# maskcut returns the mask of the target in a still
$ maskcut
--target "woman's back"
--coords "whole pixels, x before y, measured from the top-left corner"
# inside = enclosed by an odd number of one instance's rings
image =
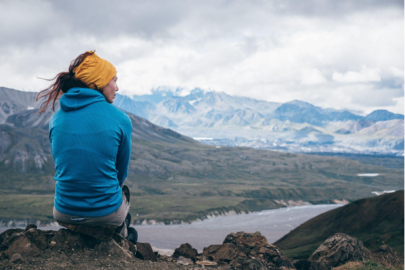
[[[132,128],[130,120],[127,114],[108,103],[100,92],[87,88],[72,88],[60,98],[61,109],[55,113],[50,122],[49,135],[52,151],[55,161],[55,167],[56,173],[54,178],[57,182],[55,190],[55,208],[62,213],[70,215],[94,217],[107,215],[115,211],[120,207],[122,200],[122,191],[120,187],[125,179],[128,169]]]

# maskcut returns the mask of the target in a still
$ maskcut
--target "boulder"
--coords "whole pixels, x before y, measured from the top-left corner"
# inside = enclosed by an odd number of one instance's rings
[[[225,239],[222,245],[214,245],[204,248],[203,253],[203,258],[210,260],[215,261],[219,264],[228,263],[236,269],[268,269],[266,268],[279,269],[286,268],[295,269],[291,261],[287,259],[284,255],[276,246],[269,244],[266,238],[259,233],[261,232],[251,233],[240,232],[229,234]]]
[[[344,264],[350,261],[361,261],[364,259],[369,257],[371,253],[368,249],[364,247],[362,241],[348,235],[341,233],[337,233],[330,237],[321,245],[318,248],[311,256],[309,260],[318,262],[322,262],[325,266],[330,267],[336,267]]]
[[[181,257],[180,256],[191,259],[194,263],[196,260],[196,256],[198,255],[198,251],[191,246],[190,244],[186,243],[184,244],[180,244],[182,245],[178,248],[176,248],[172,256],[172,257],[177,258]]]
[[[313,261],[305,259],[300,259],[302,260],[297,260],[293,262],[294,265],[297,270],[328,270],[331,268],[326,266],[321,262]]]
[[[25,257],[36,257],[40,256],[41,253],[38,247],[33,243],[29,240],[29,238],[22,233],[18,233],[12,240],[12,241],[8,247],[8,257],[12,258],[13,254],[14,254],[18,253],[20,256]]]
[[[183,257],[184,256],[179,256],[177,259],[177,264],[182,265],[193,265],[194,263],[192,259]]]
[[[33,224],[28,224],[25,229],[26,231],[32,228],[37,229],[37,225]]]
[[[150,244],[148,243],[137,242],[137,248],[136,257],[143,260],[157,261],[157,258]]]
[[[91,226],[81,225],[67,224],[62,222],[58,222],[59,225],[68,229],[75,232],[90,236],[103,241],[108,241],[114,236],[117,226]]]
[[[18,263],[23,261],[22,256],[18,253],[16,253],[12,255],[10,259],[10,262],[13,263]]]
[[[266,267],[265,262],[259,259],[252,258],[240,257],[233,261],[232,261],[231,265],[232,265],[234,269],[247,270],[266,270],[270,269]]]

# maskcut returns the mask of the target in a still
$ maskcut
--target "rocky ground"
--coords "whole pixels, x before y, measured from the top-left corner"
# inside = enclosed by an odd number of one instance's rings
[[[104,230],[93,230],[72,228],[55,231],[46,231],[38,230],[35,225],[28,225],[26,229],[11,229],[0,234],[0,269],[146,269],[253,269],[261,270],[268,269],[327,270],[335,268],[343,270],[350,269],[403,269],[404,262],[403,256],[385,245],[374,251],[368,250],[360,240],[347,235],[338,233],[330,237],[306,260],[290,260],[275,246],[268,243],[266,238],[259,233],[247,233],[241,232],[228,234],[222,245],[214,245],[204,248],[203,252],[199,253],[188,244],[183,244],[175,250],[174,254],[170,257],[153,252],[149,243],[137,243],[136,246],[112,231]]]

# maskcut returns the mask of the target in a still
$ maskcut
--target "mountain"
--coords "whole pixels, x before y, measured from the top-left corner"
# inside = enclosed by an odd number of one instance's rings
[[[0,87],[0,124],[4,122],[7,118],[9,116],[16,113],[20,112],[24,110],[37,108],[39,105],[35,105],[35,101],[37,93],[31,92],[25,92],[7,88],[3,87]]]
[[[330,236],[338,232],[348,234],[363,241],[365,246],[371,249],[378,249],[383,243],[387,244],[399,252],[404,253],[404,189],[393,193],[376,196],[355,201],[344,206],[324,213],[304,223],[274,243],[288,256],[292,258],[308,258],[322,242]]]
[[[389,120],[400,119],[404,120],[404,115],[399,114],[395,114],[390,112],[386,110],[376,110],[366,116],[365,118],[366,120],[377,121],[387,121]]]
[[[269,149],[300,153],[322,152],[368,154],[386,154],[400,156],[404,154],[403,144],[404,140],[403,128],[404,124],[403,116],[394,114],[381,110],[376,111],[365,117],[345,110],[339,110],[318,107],[303,101],[295,100],[282,104],[238,96],[232,96],[222,92],[206,91],[196,88],[185,96],[181,96],[179,88],[175,92],[159,90],[150,95],[136,97],[132,106],[129,101],[127,106],[114,102],[118,107],[141,116],[156,124],[172,129],[187,136],[197,138],[208,138],[207,140],[199,139],[204,143],[213,145],[232,146],[244,146],[262,149]],[[146,100],[153,101],[155,106],[139,112],[135,109],[139,100]],[[312,132],[304,132],[305,128],[312,128],[317,130],[316,134]]]
[[[353,114],[347,111],[339,111],[328,109],[323,109],[302,101],[295,100],[290,102],[285,103],[280,106],[274,111],[273,116],[274,117],[282,121],[288,120],[292,122],[299,123],[308,123],[317,126],[322,126],[327,122],[338,121],[360,120],[364,117]]]
[[[126,96],[123,96],[119,94],[117,94],[113,104],[123,110],[127,111],[144,118],[148,117],[149,113],[152,111],[156,110],[156,106],[153,104],[147,101],[136,101]]]
[[[141,117],[129,113],[133,128],[132,139],[132,150],[128,176],[126,182],[133,194],[131,212],[136,222],[152,219],[165,222],[201,219],[207,216],[228,211],[245,212],[281,207],[275,200],[301,200],[314,203],[329,202],[335,199],[352,200],[368,196],[374,191],[381,191],[387,189],[400,189],[403,185],[403,170],[374,166],[340,158],[313,156],[241,147],[220,147],[202,144],[175,131],[158,126]],[[54,164],[51,152],[46,124],[52,115],[51,111],[39,115],[30,109],[9,116],[4,124],[0,124],[0,203],[0,213],[22,218],[34,217],[47,220],[52,216],[52,196],[54,189]],[[357,173],[380,173],[377,177],[370,178],[356,175]],[[309,127],[300,130],[308,135],[320,133]],[[243,136],[234,140],[239,143],[244,141]],[[18,202],[21,207],[11,206],[12,202]],[[35,210],[29,205],[36,205]]]

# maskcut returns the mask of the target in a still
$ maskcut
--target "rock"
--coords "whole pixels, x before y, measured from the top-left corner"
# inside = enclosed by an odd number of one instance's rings
[[[57,244],[51,248],[55,249],[59,249],[70,252],[72,249],[76,249],[80,250],[85,249],[94,249],[95,247],[100,241],[92,237],[79,233],[71,231],[67,229],[60,229],[59,231],[55,232],[54,236],[50,240],[55,242]]]
[[[32,228],[37,229],[37,226],[34,224],[28,224],[25,229],[26,231]]]
[[[7,252],[2,251],[1,253],[0,251],[0,260],[6,260],[8,257],[6,253]]]
[[[222,261],[229,262],[237,258],[240,252],[238,247],[230,243],[224,243],[215,253],[215,258]]]
[[[129,251],[129,246],[121,246],[113,239],[111,239],[107,242],[104,241],[102,242],[96,246],[95,250],[107,253],[110,255],[117,257],[118,256],[132,258],[133,254]]]
[[[60,226],[62,226],[72,231],[80,233],[86,235],[91,236],[97,239],[105,241],[108,241],[114,236],[117,226],[91,226],[79,225],[67,224],[62,222],[58,222]]]
[[[157,261],[157,259],[154,253],[150,244],[148,243],[137,242],[136,247],[137,245],[137,248],[136,257],[143,260]]]
[[[172,256],[172,257],[177,258],[178,258],[181,256],[192,259],[194,263],[196,260],[196,256],[198,255],[198,251],[191,246],[190,244],[186,243],[184,244],[180,244],[182,245],[178,248],[176,248]]]
[[[204,247],[202,255],[206,257],[206,258],[211,254],[215,254],[215,252],[223,245],[211,245],[208,247]]]
[[[198,261],[195,263],[199,265],[210,266],[216,266],[217,264],[216,262],[210,261]]]
[[[46,249],[48,245],[47,243],[47,239],[45,235],[42,231],[36,229],[36,228],[33,227],[27,230],[26,228],[26,232],[24,234],[29,238],[31,242],[35,244],[39,249],[44,250]],[[29,224],[32,225],[34,224]],[[28,226],[26,227],[28,228]]]
[[[27,237],[22,233],[20,233],[10,238],[12,241],[8,247],[8,255],[10,258],[12,254],[18,253],[23,257],[36,257],[40,256],[41,253],[37,246],[30,241],[28,237]]]
[[[341,233],[337,233],[329,238],[310,256],[309,260],[313,261],[322,262],[325,266],[330,267],[336,267],[344,264],[350,261],[361,261],[366,258],[370,256],[370,251],[364,247],[363,243],[359,240],[348,235]]]
[[[318,262],[305,259],[300,259],[302,260],[297,260],[293,263],[296,269],[299,270],[328,270],[330,269],[321,262]]]
[[[222,245],[213,245],[203,249],[203,257],[217,262],[219,264],[228,263],[237,269],[260,269],[275,268],[273,269],[289,268],[294,269],[294,265],[283,254],[277,247],[268,243],[267,239],[258,232],[254,233],[249,233],[240,232],[229,234],[225,239]]]
[[[18,253],[16,253],[12,255],[10,259],[10,262],[13,263],[18,263],[23,261],[23,260],[22,256]]]
[[[243,258],[238,258],[231,263],[231,265],[235,268],[233,269],[250,270],[266,270],[268,269],[262,260],[257,259],[253,258],[252,259],[244,257],[245,258],[241,257]]]
[[[193,265],[194,263],[192,259],[183,257],[184,256],[179,256],[177,259],[177,264],[182,265]]]

